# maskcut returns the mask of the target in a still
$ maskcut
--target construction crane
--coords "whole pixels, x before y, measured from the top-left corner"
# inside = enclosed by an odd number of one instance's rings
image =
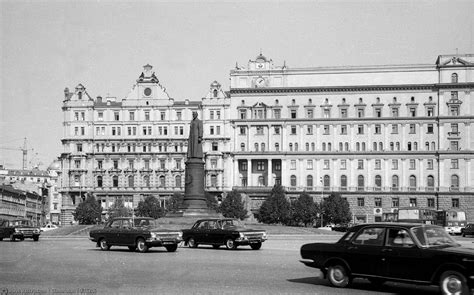
[[[27,157],[28,151],[33,151],[33,149],[28,149],[27,146],[27,139],[25,136],[24,140],[23,147],[14,148],[12,147],[0,147],[0,149],[9,150],[21,150],[23,155],[22,164],[22,169],[25,170],[27,169]]]

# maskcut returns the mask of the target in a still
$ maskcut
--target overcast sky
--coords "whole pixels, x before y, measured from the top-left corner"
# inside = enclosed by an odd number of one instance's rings
[[[456,53],[474,53],[473,19],[474,1],[267,1],[195,1],[191,2],[179,1],[12,1],[0,0],[0,72],[0,147],[17,148],[22,146],[24,137],[28,139],[29,165],[41,163],[40,168],[46,169],[62,152],[63,117],[61,109],[64,88],[74,89],[81,82],[92,97],[109,95],[121,98],[125,97],[147,63],[153,65],[157,76],[170,95],[177,100],[189,99],[198,100],[206,94],[212,81],[219,81],[225,90],[229,90],[229,72],[237,63],[244,65],[259,54],[260,50],[277,65],[282,65],[285,60],[288,67],[304,67],[389,64],[434,64],[438,55]],[[0,149],[0,163],[9,168],[22,168],[22,155],[20,150]]]

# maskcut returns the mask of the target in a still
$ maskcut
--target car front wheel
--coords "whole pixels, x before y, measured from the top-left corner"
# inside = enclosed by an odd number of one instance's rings
[[[255,243],[250,245],[253,250],[259,250],[261,248],[262,244],[261,242],[257,242],[259,243]]]
[[[195,248],[199,245],[194,241],[196,240],[192,237],[188,239],[187,243],[189,248]]]
[[[469,290],[465,276],[460,273],[456,271],[446,271],[441,275],[440,282],[440,288],[442,294],[461,294],[459,295],[469,294]]]
[[[349,284],[350,280],[349,276],[348,276],[346,268],[344,266],[337,264],[338,265],[333,265],[328,268],[328,279],[331,284],[332,285],[336,287],[343,288],[347,286]]]
[[[231,250],[235,250],[237,247],[237,246],[232,238],[228,238],[225,243],[227,249]]]
[[[99,245],[101,249],[101,250],[105,251],[109,250],[111,246],[108,244],[105,238],[103,238],[99,241]]]
[[[137,248],[139,252],[143,253],[148,251],[148,246],[146,244],[144,239],[143,238],[139,238],[137,241]]]

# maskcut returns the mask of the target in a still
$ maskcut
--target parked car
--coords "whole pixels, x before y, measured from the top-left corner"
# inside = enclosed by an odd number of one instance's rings
[[[231,249],[233,250],[242,245],[249,245],[254,250],[258,250],[261,248],[262,244],[267,238],[267,234],[265,230],[252,229],[248,228],[238,219],[232,219],[224,218],[222,219],[216,218],[210,219],[202,219],[195,222],[191,229],[183,229],[183,239],[190,248],[196,248],[200,244],[212,245],[216,249],[223,245],[225,245],[227,249]]]
[[[9,238],[11,242],[17,240],[15,239],[23,240],[26,238],[32,238],[34,242],[39,240],[40,232],[40,228],[33,225],[32,221],[28,219],[16,219],[12,220],[0,220],[0,241],[5,238]]]
[[[366,278],[375,284],[381,284],[387,281],[394,281],[419,284],[434,285],[439,285],[443,294],[469,294],[469,289],[474,287],[474,247],[461,247],[441,226],[421,224],[389,223],[377,223],[373,224],[361,224],[348,229],[345,235],[336,243],[313,243],[302,245],[300,252],[303,263],[308,266],[319,269],[334,287],[346,287],[355,277]]]
[[[41,232],[53,230],[58,228],[58,226],[53,224],[47,224],[42,227],[40,229]]]
[[[182,240],[182,232],[178,230],[169,230],[161,228],[156,219],[145,217],[121,217],[115,218],[107,222],[103,228],[90,231],[90,240],[97,243],[95,244],[103,250],[109,250],[113,246],[126,246],[132,251],[147,252],[150,247],[165,247],[169,253],[177,250],[178,245]]]
[[[466,225],[467,226],[461,229],[461,233],[462,237],[464,237],[470,235],[474,235],[474,224],[472,223],[470,223]]]

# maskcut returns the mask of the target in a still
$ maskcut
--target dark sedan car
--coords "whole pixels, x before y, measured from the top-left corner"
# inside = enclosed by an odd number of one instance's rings
[[[303,245],[300,252],[303,259],[301,262],[310,267],[318,268],[334,287],[346,287],[354,277],[366,278],[375,284],[381,284],[386,281],[393,281],[431,285],[439,285],[443,294],[469,294],[469,290],[474,287],[474,248],[461,247],[442,227],[432,225],[393,223],[377,223],[353,226],[337,243],[312,243]]]
[[[176,251],[178,245],[182,240],[182,231],[160,229],[157,220],[151,218],[141,217],[132,218],[132,217],[113,218],[101,229],[92,230],[90,233],[90,239],[94,242],[103,250],[109,250],[111,246],[128,246],[130,251],[147,252],[150,247],[165,247],[170,252]]]
[[[35,241],[39,241],[40,232],[40,228],[33,225],[32,221],[27,219],[21,218],[23,219],[7,220],[0,220],[0,241],[5,238],[9,238],[11,242],[12,241],[19,240],[23,240],[26,238],[30,238]]]
[[[461,229],[461,233],[462,237],[469,236],[473,236],[474,234],[474,224],[472,223],[470,223],[466,225],[467,226]]]
[[[265,230],[259,230],[247,228],[237,219],[217,219],[202,219],[195,222],[191,229],[183,229],[183,239],[190,248],[194,248],[201,244],[211,245],[216,249],[223,245],[225,245],[227,249],[235,249],[241,245],[249,245],[253,250],[257,250],[261,248],[262,244],[267,238],[267,234]]]

